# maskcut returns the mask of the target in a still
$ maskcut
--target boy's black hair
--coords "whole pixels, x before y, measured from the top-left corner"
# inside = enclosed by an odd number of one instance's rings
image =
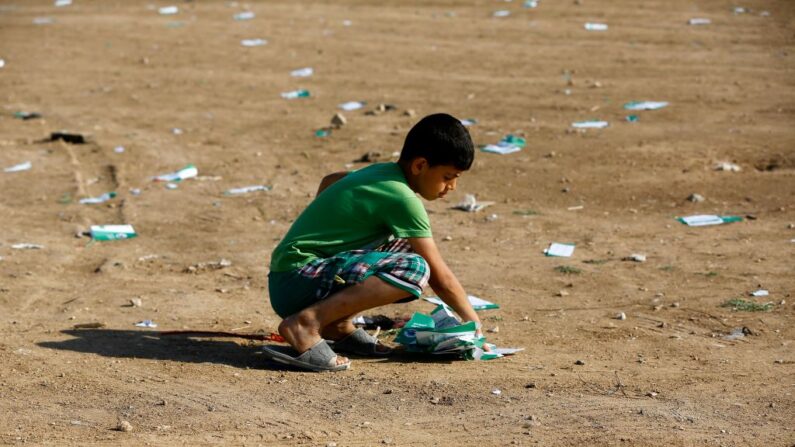
[[[470,168],[474,159],[474,146],[468,131],[463,125],[460,120],[448,114],[440,113],[426,116],[413,126],[407,135],[399,159],[399,163],[408,163],[418,157],[426,158],[430,166],[445,165],[451,165],[460,170],[464,171]]]

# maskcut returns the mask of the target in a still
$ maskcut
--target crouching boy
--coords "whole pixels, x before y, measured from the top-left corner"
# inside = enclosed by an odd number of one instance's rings
[[[272,360],[314,371],[348,369],[351,361],[335,352],[367,356],[387,356],[392,351],[362,329],[355,329],[352,320],[355,315],[365,310],[397,302],[407,302],[418,298],[427,284],[465,321],[480,322],[461,285],[441,256],[433,239],[428,215],[418,195],[427,200],[437,200],[455,189],[459,177],[472,166],[475,148],[468,132],[458,119],[446,114],[435,114],[423,118],[408,133],[398,162],[374,164],[354,172],[329,174],[321,181],[317,196],[299,216],[272,254],[269,278],[270,301],[275,312],[284,319],[277,330],[297,352],[293,355],[267,347],[263,353]]]

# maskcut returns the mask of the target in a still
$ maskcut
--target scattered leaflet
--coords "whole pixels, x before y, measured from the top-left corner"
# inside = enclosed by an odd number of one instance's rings
[[[191,164],[178,171],[171,173],[160,175],[153,178],[154,181],[171,182],[179,182],[190,178],[194,178],[198,176],[198,169],[193,165]]]
[[[501,307],[497,304],[477,297],[476,296],[468,295],[468,299],[474,310],[478,311],[483,310],[498,309]],[[438,297],[425,297],[424,300],[437,305],[445,305],[443,301]]]
[[[738,216],[728,216],[706,215],[695,215],[677,218],[680,222],[689,226],[700,226],[719,225],[721,224],[742,221],[742,218]]]
[[[395,341],[405,347],[408,352],[427,353],[439,355],[451,354],[467,360],[490,360],[512,354],[521,349],[506,349],[500,350],[496,346],[485,343],[485,339],[476,335],[478,327],[475,322],[462,323],[448,307],[441,305],[435,308],[431,315],[415,313],[412,317],[398,333]],[[489,351],[485,351],[484,347],[488,347]]]
[[[490,144],[482,147],[481,150],[485,152],[495,153],[503,155],[509,154],[520,151],[525,147],[526,142],[524,138],[509,134],[506,136],[496,144]]]
[[[549,247],[544,250],[544,255],[552,257],[570,257],[573,255],[575,248],[575,244],[561,243],[551,243]]]

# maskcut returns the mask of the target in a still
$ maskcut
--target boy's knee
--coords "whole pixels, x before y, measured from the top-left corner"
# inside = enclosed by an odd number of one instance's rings
[[[414,275],[417,278],[416,283],[420,288],[424,289],[428,284],[430,277],[430,268],[428,263],[421,255],[412,253],[411,254],[407,254],[407,256],[410,260],[409,264],[413,265]]]

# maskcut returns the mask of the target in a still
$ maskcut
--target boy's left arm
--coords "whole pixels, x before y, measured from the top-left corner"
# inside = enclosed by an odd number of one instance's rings
[[[479,324],[478,335],[482,335],[479,318],[475,311],[472,307],[464,290],[460,283],[443,259],[433,238],[407,238],[413,251],[423,257],[429,265],[431,274],[429,283],[433,290],[438,294],[442,301],[449,305],[464,321],[473,321]]]

